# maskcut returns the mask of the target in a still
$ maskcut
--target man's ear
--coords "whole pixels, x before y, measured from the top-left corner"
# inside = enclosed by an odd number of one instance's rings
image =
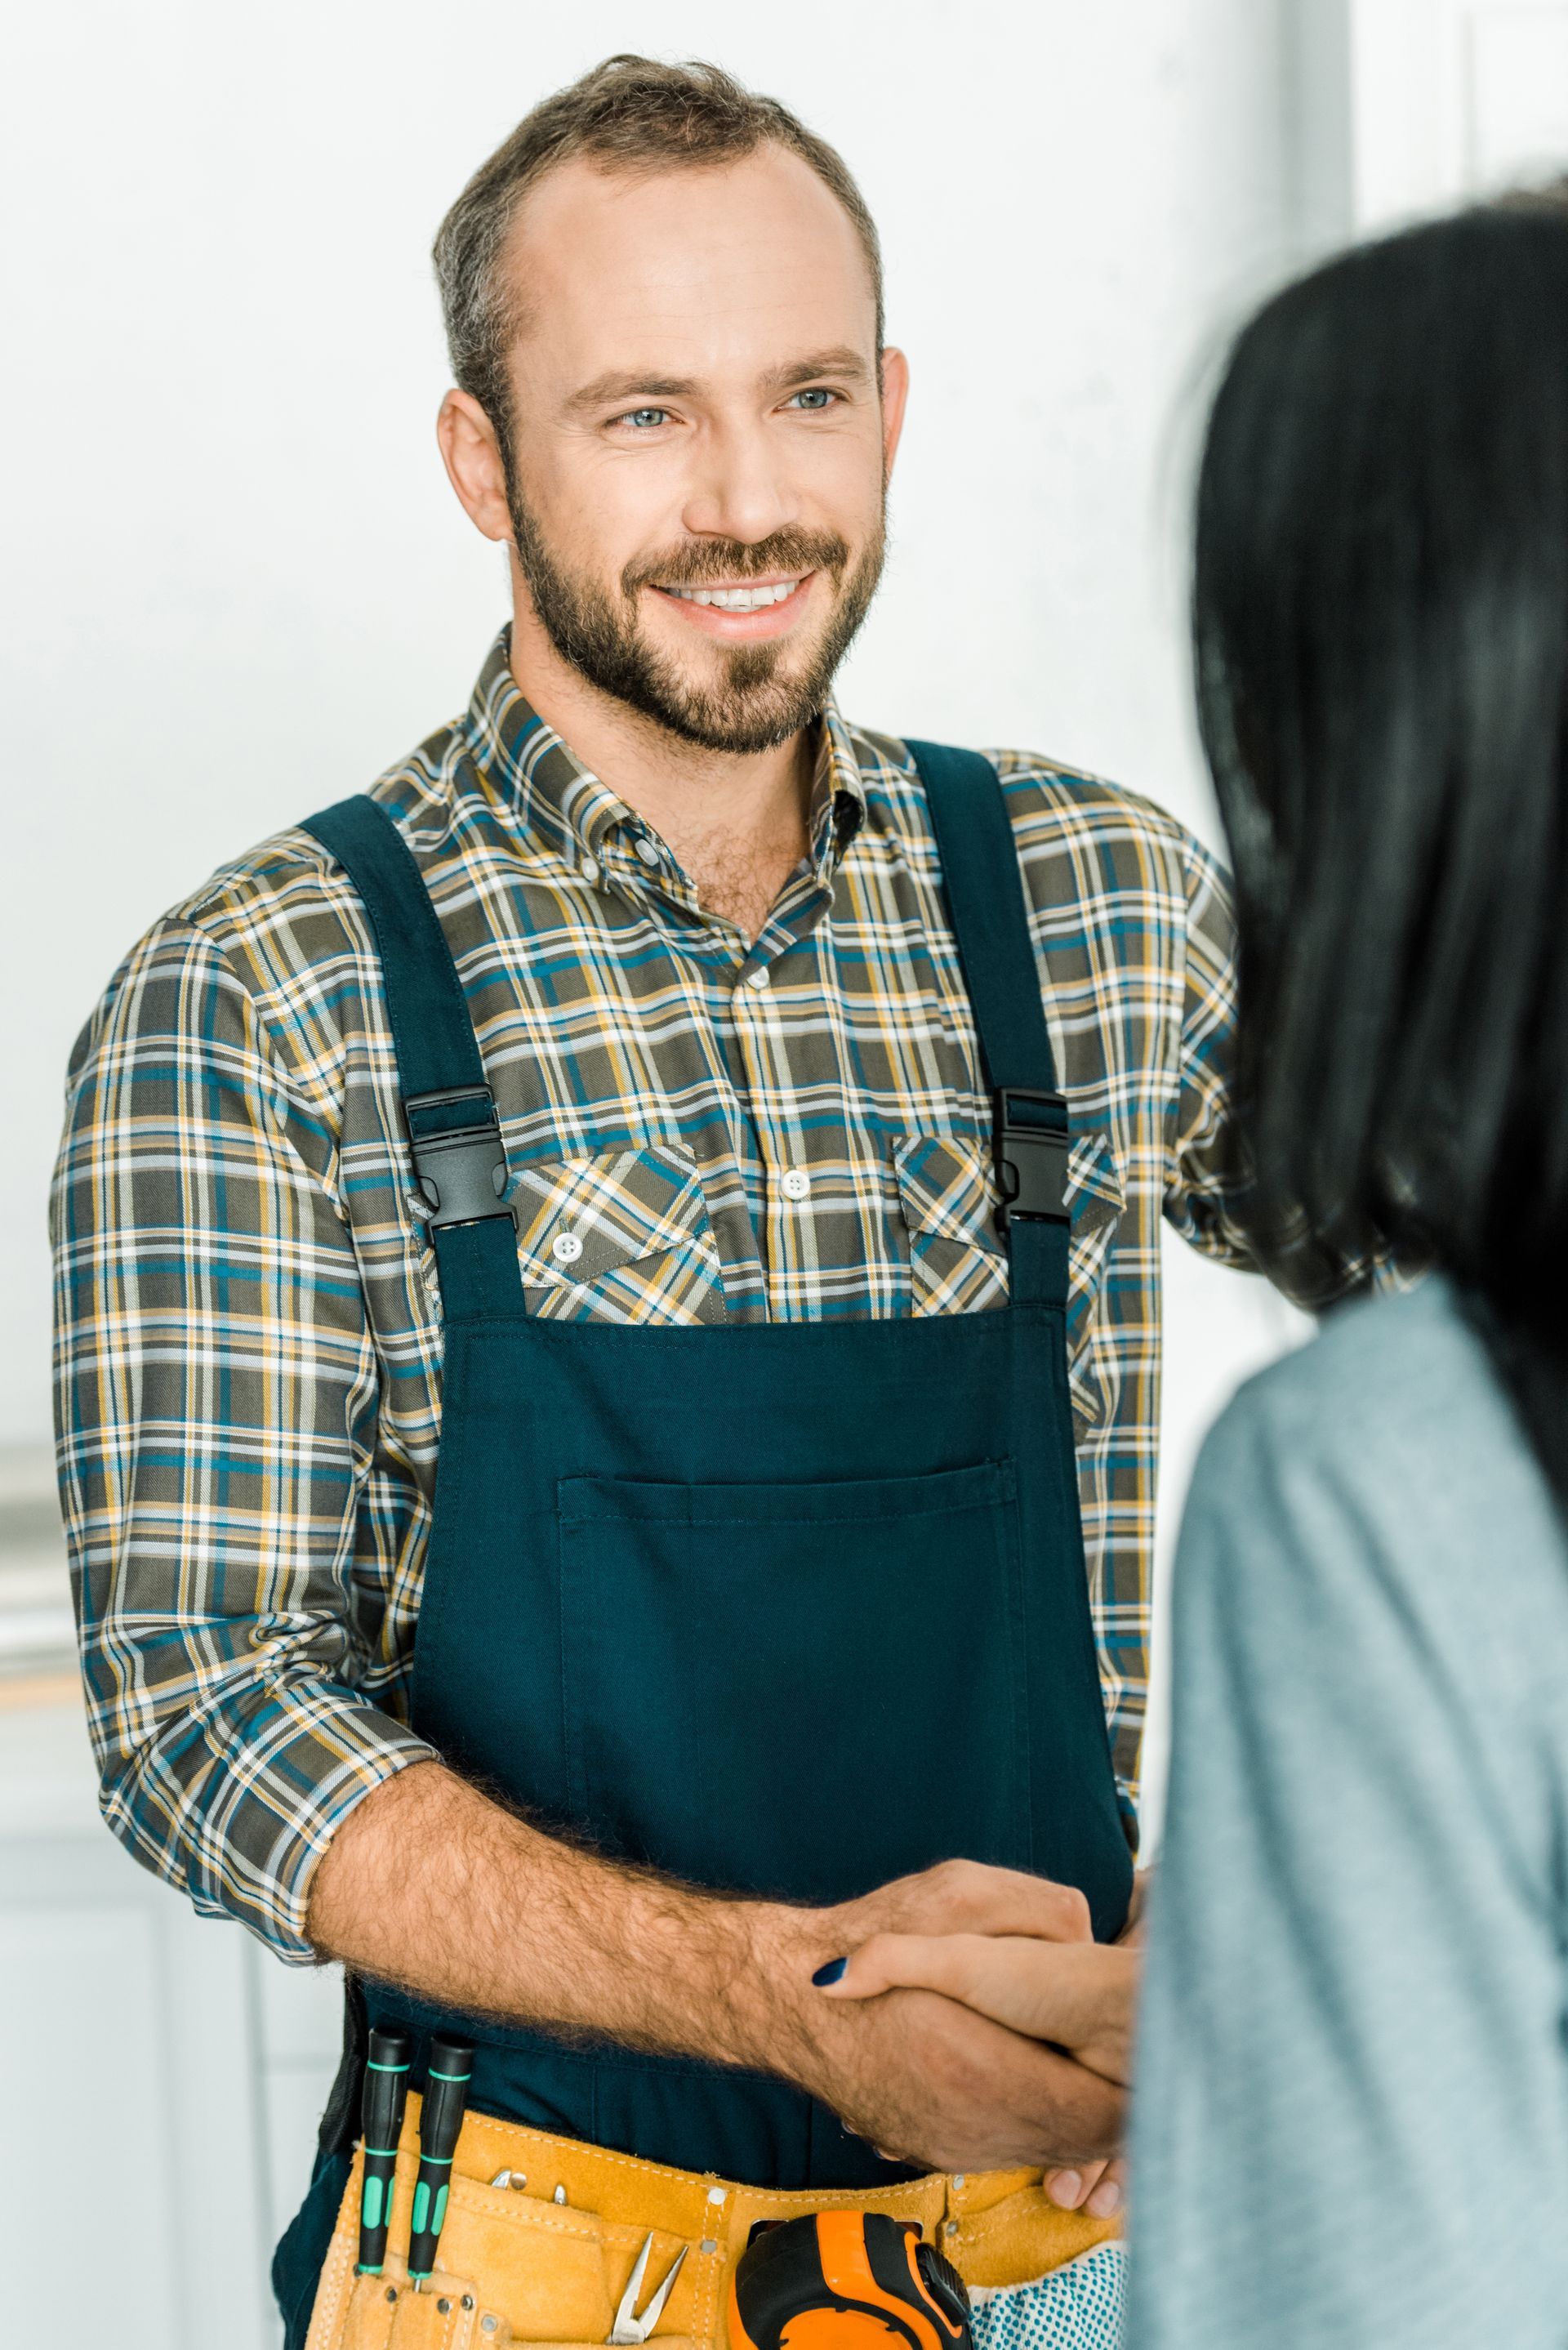
[[[885,469],[885,474],[890,475],[901,435],[909,390],[909,374],[907,356],[897,347],[886,347],[881,353],[879,364]]]
[[[509,542],[512,536],[504,458],[493,422],[479,402],[468,394],[453,387],[444,396],[437,420],[438,442],[449,479],[467,515],[484,536],[498,543]]]

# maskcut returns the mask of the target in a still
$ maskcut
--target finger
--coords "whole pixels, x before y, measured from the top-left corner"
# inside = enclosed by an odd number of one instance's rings
[[[980,1937],[885,1933],[874,1935],[852,1953],[820,1969],[812,1980],[829,1998],[861,2001],[897,1988],[931,1990],[972,2004],[965,1996],[974,1973],[973,1960],[966,1960],[967,1946],[980,1941]]]
[[[1002,1991],[1006,1969],[992,1955],[1002,1947],[981,1936],[965,1934],[929,1935],[886,1933],[875,1935],[842,1961],[820,1970],[816,1981],[836,1998],[865,1999],[894,1988],[928,1989],[991,2012],[981,2002],[986,1991]]]
[[[1043,2183],[1047,2195],[1062,2209],[1085,2209],[1095,2218],[1110,2218],[1121,2203],[1124,2166],[1120,2159],[1085,2164],[1045,2173]]]
[[[1077,2210],[1085,2204],[1093,2189],[1096,2188],[1106,2167],[1104,2163],[1091,2163],[1080,2167],[1046,2171],[1043,2182],[1046,2194],[1062,2210]]]
[[[1039,2004],[1023,1980],[1035,1956],[1037,1945],[1023,1938],[992,1939],[971,1934],[922,1935],[882,1932],[872,1936],[850,1954],[832,1960],[816,1971],[812,1980],[829,1997],[843,2000],[865,2000],[895,1989],[929,1990],[956,2000],[1013,2029],[1027,2029],[1018,2022],[1019,2010]]]
[[[1125,2199],[1125,2164],[1119,2159],[1106,2166],[1101,2180],[1085,2199],[1085,2208],[1092,2217],[1109,2220],[1118,2212]]]
[[[940,1936],[878,1934],[814,1978],[829,1997],[863,2000],[897,1988],[937,1991],[1017,2033],[1074,2048],[1127,2030],[1137,1963],[1132,1954],[1104,1946],[1052,1944],[1030,1938],[954,1934]]]
[[[1052,1940],[1089,1940],[1093,1934],[1087,1901],[1078,1888],[1022,1872],[966,1861],[944,1862],[916,1877],[900,1880],[870,1899],[873,1907],[886,1902],[890,1914],[875,1921],[889,1929],[915,1933],[961,1932],[1031,1937]]]

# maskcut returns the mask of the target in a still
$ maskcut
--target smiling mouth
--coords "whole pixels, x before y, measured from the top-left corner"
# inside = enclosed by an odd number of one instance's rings
[[[786,601],[811,575],[805,574],[775,581],[710,587],[687,587],[659,584],[659,592],[677,599],[715,608],[742,613],[761,610]]]

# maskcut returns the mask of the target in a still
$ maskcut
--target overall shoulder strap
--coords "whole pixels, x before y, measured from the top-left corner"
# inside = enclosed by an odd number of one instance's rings
[[[1054,1303],[1065,1302],[1068,1211],[1065,1194],[1070,1140],[1065,1103],[1059,1092],[1012,825],[998,772],[984,755],[923,742],[909,742],[930,813],[954,935],[972,1010],[986,1081],[992,1094],[994,1160],[1014,1270],[1014,1295]]]
[[[303,827],[344,868],[364,905],[382,967],[403,1107],[419,1191],[426,1206],[448,1317],[472,1311],[521,1309],[513,1209],[502,1202],[508,1174],[496,1109],[455,964],[414,856],[391,814],[368,795],[357,795],[306,820]]]

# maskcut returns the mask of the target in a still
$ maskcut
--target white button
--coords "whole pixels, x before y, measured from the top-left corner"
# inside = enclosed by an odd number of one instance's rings
[[[551,1244],[551,1253],[556,1261],[564,1264],[575,1263],[583,1254],[583,1243],[580,1238],[573,1232],[562,1232],[556,1236]]]
[[[765,990],[770,984],[770,973],[767,966],[759,966],[746,975],[746,983],[754,990]]]
[[[634,852],[646,868],[654,868],[659,867],[661,861],[659,850],[647,837],[639,837],[634,842]]]
[[[708,2200],[711,2205],[722,2206],[726,2199],[726,2190],[719,2187],[712,2187],[708,2191]]]
[[[597,862],[590,857],[583,859],[580,868],[582,878],[591,887],[597,885],[600,878],[600,868]]]
[[[808,1197],[811,1186],[811,1178],[805,1170],[799,1169],[791,1169],[785,1172],[782,1180],[782,1188],[786,1197],[793,1201],[801,1201]]]

